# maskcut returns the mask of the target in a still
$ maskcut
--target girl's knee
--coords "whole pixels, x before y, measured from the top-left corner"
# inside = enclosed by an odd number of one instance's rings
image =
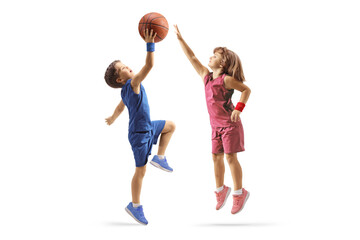
[[[224,155],[222,154],[213,154],[213,161],[216,162],[223,161],[224,157]]]
[[[237,162],[237,154],[235,153],[229,153],[231,154],[226,154],[226,158],[229,164],[234,163],[232,162]]]

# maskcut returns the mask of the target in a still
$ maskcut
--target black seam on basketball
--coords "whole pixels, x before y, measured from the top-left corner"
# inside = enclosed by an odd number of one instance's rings
[[[140,31],[141,36],[142,36],[143,28],[143,23],[141,23],[142,25]],[[144,15],[142,18],[143,21],[144,17]],[[140,22],[141,22],[141,21],[140,20]]]
[[[146,19],[146,25],[147,23],[153,13],[150,13],[147,20]],[[147,28],[147,24],[146,26],[145,24],[145,28]]]
[[[152,19],[151,20],[151,24],[153,20],[160,18],[164,18],[166,22],[167,22],[167,21],[164,16],[159,16],[161,17],[156,17]],[[163,27],[162,25],[158,25],[158,26],[162,26]],[[164,27],[165,28],[168,30],[168,28]]]
[[[152,23],[153,20],[160,18],[164,18],[166,22],[167,22],[164,16],[158,16],[160,17],[156,17],[152,19],[151,19],[150,23],[150,27],[151,29],[151,24],[164,28],[168,30],[169,30],[169,29],[161,25],[155,24]]]
[[[169,29],[163,26],[158,24],[153,24],[152,22],[152,25],[164,28],[164,29],[169,30]],[[142,24],[142,25],[147,23],[140,23],[138,24]]]

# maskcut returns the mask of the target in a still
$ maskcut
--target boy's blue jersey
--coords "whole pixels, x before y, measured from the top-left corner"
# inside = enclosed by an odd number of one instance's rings
[[[140,83],[140,93],[136,94],[133,90],[131,86],[131,79],[129,79],[122,88],[121,93],[121,97],[129,112],[129,133],[136,132],[141,132],[150,131],[152,128],[150,117],[150,110],[148,102],[146,93],[144,88]]]

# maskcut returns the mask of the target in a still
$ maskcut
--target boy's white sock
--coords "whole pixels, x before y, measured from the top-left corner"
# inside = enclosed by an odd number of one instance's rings
[[[216,189],[217,194],[218,193],[224,189],[224,185]]]
[[[162,159],[161,160],[165,158],[165,156],[163,155],[156,155],[160,158],[158,159]]]
[[[134,208],[136,208],[140,206],[140,202],[139,204],[133,203],[132,204]]]
[[[241,189],[237,190],[234,191],[234,195],[241,195],[242,193],[242,187]]]

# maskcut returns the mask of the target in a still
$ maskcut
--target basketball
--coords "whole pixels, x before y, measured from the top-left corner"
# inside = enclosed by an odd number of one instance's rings
[[[144,30],[147,29],[152,30],[157,33],[157,34],[154,40],[156,43],[162,41],[167,35],[169,27],[166,18],[162,15],[158,13],[152,12],[143,16],[140,21],[138,27],[139,33],[144,40]]]

